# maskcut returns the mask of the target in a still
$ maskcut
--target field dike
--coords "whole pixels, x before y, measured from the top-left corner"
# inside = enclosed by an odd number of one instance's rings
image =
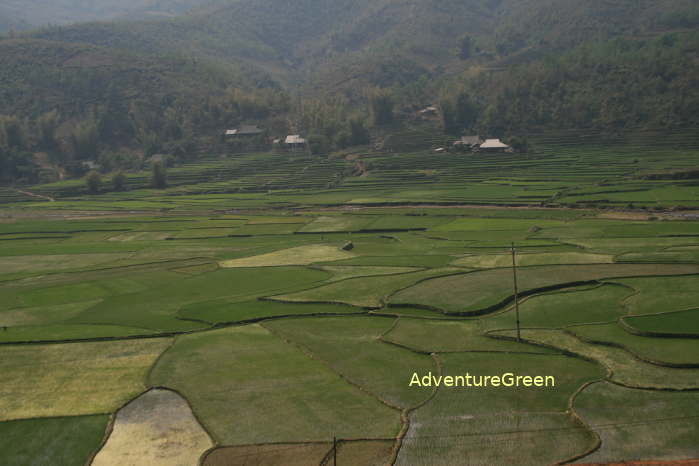
[[[446,316],[461,317],[477,317],[495,313],[496,311],[505,310],[510,304],[514,305],[514,294],[497,303],[483,308],[471,311],[455,312],[448,312],[440,308],[423,304],[404,304],[388,303],[387,308],[415,308],[442,314]],[[549,286],[520,291],[518,295],[520,302],[525,298],[554,291],[559,291],[589,285],[601,285],[603,279],[598,280],[590,280],[562,283]],[[427,278],[417,283],[418,284],[431,279]],[[403,290],[397,290],[395,294]],[[442,277],[433,277],[436,278],[444,278]]]
[[[609,341],[598,340],[593,338],[588,338],[577,333],[569,327],[561,330],[564,332],[572,336],[585,343],[596,345],[607,346],[624,350],[632,356],[642,362],[657,366],[671,368],[686,369],[699,368],[699,363],[676,363],[652,359],[641,355],[631,348],[623,344]],[[651,336],[632,332],[628,332],[641,336]],[[595,324],[584,324],[573,326],[578,327],[586,325],[597,325]],[[626,327],[622,323],[622,327],[626,332]],[[623,322],[621,318],[618,322]]]
[[[649,383],[645,379],[641,379],[642,383],[633,379],[633,374],[623,373],[620,381],[612,366],[625,367],[619,361],[611,358],[604,360],[599,354],[587,355],[579,349],[568,349],[551,342],[545,342],[523,336],[520,341],[536,346],[554,349],[566,355],[582,359],[602,366],[607,373],[606,381],[627,388],[635,389],[677,392],[699,391],[699,384],[676,384],[672,386],[666,383],[655,384]],[[565,329],[554,329],[566,337],[571,338],[584,345],[599,346],[619,350],[624,354],[628,355],[630,359],[642,364],[648,364],[645,360],[638,358],[635,354],[615,345],[598,345],[584,341]],[[513,341],[517,341],[517,337],[497,332],[515,332],[511,329],[493,329],[484,333],[488,336],[497,339]],[[692,370],[664,365],[650,365],[643,374],[652,368],[674,371]],[[534,331],[541,330],[549,332],[553,329],[539,329],[528,328],[523,331]],[[660,374],[652,374],[657,380],[661,379]],[[624,376],[631,380],[624,380]],[[663,380],[668,381],[667,376]]]
[[[514,303],[514,295],[510,295],[498,302],[485,307],[468,311],[451,312],[436,306],[418,303],[391,303],[390,300],[399,293],[409,288],[413,288],[431,280],[436,280],[458,275],[466,275],[481,272],[486,272],[499,270],[495,268],[493,269],[475,270],[432,277],[426,277],[416,282],[411,286],[393,292],[386,297],[388,308],[405,308],[410,307],[440,313],[448,316],[461,317],[476,317],[494,313]],[[697,272],[687,272],[674,274],[660,274],[596,277],[588,279],[559,283],[520,290],[518,294],[519,299],[554,291],[561,291],[571,288],[586,286],[599,285],[616,279],[631,278],[677,277],[696,276]],[[624,302],[641,292],[640,291],[627,297]],[[581,264],[583,266],[596,264]],[[675,264],[659,264],[663,265],[677,265]]]
[[[648,316],[654,316],[652,317],[667,315],[682,312],[695,311],[699,312],[699,308],[690,308],[657,313],[632,315],[623,317],[619,320],[619,324],[623,329],[629,333],[640,336],[666,338],[692,338],[699,339],[699,333],[667,332],[661,332],[642,330],[635,327],[627,321],[631,318],[640,318]]]
[[[198,464],[201,454],[213,446],[213,441],[194,416],[188,402],[177,392],[164,388],[152,388],[120,408],[113,417],[102,445],[89,464],[93,466],[107,466],[139,463],[153,465]]]
[[[435,387],[429,397],[417,405],[402,409],[402,408],[368,391],[362,386],[350,380],[342,374],[333,369],[331,365],[319,358],[302,345],[288,339],[266,326],[266,329],[281,340],[297,348],[310,358],[320,362],[344,381],[392,409],[399,411],[401,420],[401,427],[399,432],[393,440],[394,444],[391,450],[388,465],[394,465],[397,460],[403,439],[408,433],[410,426],[410,413],[423,406],[433,399],[439,389]],[[437,374],[442,375],[442,364],[437,354],[431,354],[436,366]],[[372,441],[389,440],[387,439],[342,439],[341,443]],[[327,453],[321,462],[321,466],[328,464],[334,452],[332,448]],[[390,332],[399,320],[395,319],[394,324],[385,331],[384,334]],[[419,352],[405,347],[404,349],[420,354]],[[382,335],[379,339],[381,342],[388,343],[383,340]],[[377,316],[377,318],[387,318],[382,316]]]
[[[430,402],[437,394],[439,387],[434,387],[430,396],[418,405],[406,409],[401,412],[401,421],[402,425],[401,430],[395,440],[395,442],[388,465],[393,466],[396,464],[404,440],[410,429],[410,414]],[[431,355],[437,367],[437,377],[441,377],[443,374],[443,364],[438,354],[432,353]]]
[[[592,381],[586,383],[577,389],[569,399],[568,402],[568,411],[573,417],[579,423],[593,435],[594,441],[588,450],[582,453],[566,459],[556,464],[559,465],[563,465],[572,463],[586,457],[599,450],[602,445],[602,440],[600,435],[595,431],[593,427],[585,421],[575,409],[575,400],[585,389],[591,385],[600,382],[598,381]]]

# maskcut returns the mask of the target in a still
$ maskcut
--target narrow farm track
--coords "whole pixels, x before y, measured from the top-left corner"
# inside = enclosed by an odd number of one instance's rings
[[[56,202],[55,198],[46,195],[38,194],[27,191],[25,191],[17,189],[16,191],[21,194],[35,198],[47,200],[51,202]]]

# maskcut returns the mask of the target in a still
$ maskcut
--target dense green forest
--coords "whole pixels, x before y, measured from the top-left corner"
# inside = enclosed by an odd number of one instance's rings
[[[587,128],[615,131],[630,127],[689,128],[699,123],[699,7],[694,0],[593,0],[583,3],[570,0],[301,0],[292,3],[279,0],[102,1],[89,3],[68,0],[49,3],[33,0],[59,23],[91,19],[142,17],[145,10],[159,19],[83,23],[10,33],[0,40],[0,176],[3,182],[33,182],[82,175],[93,161],[104,171],[142,169],[152,154],[168,154],[170,164],[193,159],[203,152],[231,149],[222,145],[222,130],[242,124],[258,124],[267,131],[248,148],[264,146],[266,140],[295,132],[307,135],[312,153],[326,153],[379,140],[390,134],[420,124],[415,112],[430,104],[438,105],[440,132],[455,135],[470,132],[503,137],[526,134],[530,129]],[[35,11],[24,3],[5,2],[0,28],[18,30],[43,20],[10,13]]]

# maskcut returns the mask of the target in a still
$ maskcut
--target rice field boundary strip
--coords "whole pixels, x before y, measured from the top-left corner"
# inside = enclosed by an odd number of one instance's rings
[[[524,296],[522,299],[518,299],[518,303],[522,303],[537,297],[564,294],[570,294],[582,291],[580,290],[576,290],[574,286],[573,288],[562,288],[558,290],[554,290],[553,292],[545,292],[534,294]],[[586,291],[592,291],[606,285],[611,285],[634,289],[626,285],[612,282],[607,282],[606,279],[594,280],[597,283],[592,283],[593,287],[585,290]],[[498,311],[495,311],[487,316],[490,317],[497,316],[513,310],[515,306],[514,299],[511,305],[504,307]],[[517,293],[520,297],[521,294]]]
[[[695,392],[699,391],[699,387],[683,388],[637,386],[631,385],[612,379],[614,372],[607,364],[595,358],[561,348],[554,345],[539,342],[522,337],[521,341],[531,345],[543,347],[556,350],[565,355],[571,357],[576,357],[591,362],[595,363],[603,367],[608,373],[606,380],[610,383],[630,389],[675,392]],[[517,337],[512,337],[495,333],[495,332],[508,331],[512,329],[492,329],[483,334],[492,338],[513,341],[517,341]],[[548,328],[531,328],[528,330],[552,330]],[[631,356],[643,363],[647,362],[638,358],[630,352]],[[581,341],[575,334],[571,336]],[[557,330],[565,333],[565,329],[559,329]],[[666,367],[672,369],[672,367]]]
[[[407,408],[401,411],[401,429],[395,439],[389,463],[390,466],[395,466],[401,448],[410,428],[410,414],[420,408],[432,401],[439,391],[439,387],[434,387],[429,397],[422,402],[415,406]],[[433,353],[431,356],[435,363],[437,370],[437,376],[440,377],[443,375],[443,365],[439,355]]]
[[[304,448],[310,445],[324,445],[329,442],[300,442],[294,445],[288,445],[295,442],[289,442],[285,444],[280,443],[258,444],[235,445],[231,446],[225,445],[217,445],[206,450],[199,459],[199,465],[203,465],[205,462],[208,456],[218,449],[225,448],[252,447],[260,447],[270,445],[287,445],[287,446],[276,449],[266,451],[266,453],[275,453],[303,448]],[[234,456],[226,456],[230,459],[248,458],[254,455],[252,452]],[[332,453],[332,446],[330,450]]]
[[[525,429],[518,431],[486,432],[468,433],[441,435],[428,435],[406,436],[405,439],[450,438],[460,438],[490,436],[504,435],[533,434],[547,432],[555,432],[579,430],[585,426],[577,427],[556,427],[536,429]],[[590,424],[589,428],[602,430],[626,426],[642,425],[691,419],[699,419],[699,415],[691,415],[689,416],[680,416],[650,419],[635,421],[613,423],[599,424]],[[510,412],[516,414],[560,414],[563,412],[539,412],[524,411],[520,412]],[[494,414],[488,414],[477,417],[489,417]],[[647,390],[645,389],[633,388],[636,390]]]
[[[460,316],[454,313],[447,313],[436,308],[421,307],[421,305],[399,304],[389,304],[379,310],[373,310],[368,313],[378,315],[383,314],[403,318],[443,321],[466,322],[480,320],[481,316]],[[412,307],[435,313],[440,315],[440,317],[434,316],[435,317],[412,315],[408,316],[390,312],[391,308],[395,309],[408,308]],[[548,292],[540,292],[525,296],[517,300],[520,304],[536,297],[543,296],[548,296],[554,294],[559,294],[574,293],[580,290],[568,289],[567,287],[556,290],[552,293]],[[514,301],[512,304],[504,306],[503,308],[488,314],[488,318],[503,314],[514,309]],[[596,283],[594,287],[588,290],[593,290],[605,285],[613,285],[631,288],[626,285],[610,282],[603,281],[607,279],[601,279],[602,281],[594,280]],[[520,298],[523,295],[519,293]]]
[[[496,311],[509,309],[508,305],[514,302],[514,295],[510,295],[498,303],[487,307],[471,311],[453,312],[448,312],[443,309],[423,304],[419,304],[387,303],[388,308],[416,308],[440,313],[445,315],[459,317],[473,317],[482,316],[488,314],[494,314]],[[531,289],[519,292],[518,296],[524,298],[541,294],[551,291],[563,290],[564,289],[599,283],[599,280],[588,280],[584,281],[580,281],[563,283],[549,286]],[[453,274],[458,275],[483,271],[480,269],[469,272]],[[432,277],[421,281],[425,281],[434,278],[444,278],[443,277]],[[488,270],[496,270],[494,269],[485,269]]]
[[[118,266],[85,269],[49,271],[41,274],[42,276],[66,275],[93,272],[103,272],[130,269],[136,269],[140,267],[146,268],[148,267],[169,264],[183,263],[183,266],[204,265],[212,262],[213,258],[207,257],[192,257],[194,258],[168,260]],[[6,280],[0,280],[0,284],[10,283],[14,281],[19,281],[24,280],[28,277],[24,277],[20,278],[14,278]],[[188,261],[201,261],[190,265]]]
[[[598,365],[605,369],[607,373],[607,380],[611,378],[613,374],[612,369],[602,362],[594,358],[590,357],[551,345],[527,339],[522,336],[521,341],[531,345],[553,349],[566,356],[579,358]],[[507,331],[512,329],[492,329],[482,333],[485,336],[496,339],[512,341],[518,341],[517,337],[511,337],[506,335],[498,334],[495,332]],[[544,330],[551,330],[546,328],[540,328]],[[631,388],[638,388],[636,387],[628,387]]]
[[[471,271],[463,271],[445,273],[444,275],[437,275],[421,279],[407,286],[397,290],[385,296],[380,299],[380,306],[358,306],[338,301],[311,300],[305,301],[292,301],[284,299],[278,299],[276,295],[260,297],[259,300],[286,303],[324,304],[331,305],[346,305],[370,311],[384,309],[387,305],[385,300],[394,294],[398,292],[416,285],[432,278],[442,278],[455,275],[460,275],[473,272]],[[352,277],[346,279],[328,283],[323,283],[306,289],[296,290],[290,293],[294,294],[309,291],[320,288],[326,285],[334,285],[348,281],[371,277]],[[383,275],[384,277],[389,276],[405,275],[420,272],[418,271],[407,272],[394,274]],[[421,271],[436,269],[439,267],[433,268],[428,267]],[[381,256],[370,256],[373,257],[383,257]]]
[[[399,343],[393,341],[381,339],[381,341],[387,344],[411,351],[418,354],[424,355],[457,354],[471,353],[478,354],[523,354],[541,356],[549,356],[556,355],[556,353],[543,353],[532,351],[492,350],[452,350],[446,351],[442,350],[432,351],[422,350]],[[492,338],[492,336],[484,335],[489,337]],[[565,354],[560,352],[557,354]]]
[[[691,307],[692,308],[681,309],[656,313],[645,314],[627,315],[620,318],[618,322],[623,329],[629,333],[640,336],[664,338],[699,338],[699,333],[682,333],[660,332],[641,330],[633,326],[627,322],[627,318],[632,318],[650,316],[661,316],[681,312],[692,311],[696,310],[699,313],[699,308]]]
[[[586,325],[591,326],[596,325],[594,322],[589,324],[585,324],[569,326],[565,328],[561,329],[564,333],[574,337],[583,342],[595,345],[606,346],[622,349],[635,358],[642,362],[657,366],[671,368],[686,369],[699,368],[699,363],[675,363],[655,360],[653,359],[644,357],[625,345],[610,341],[603,341],[585,337],[577,334],[571,328],[573,327]]]
[[[369,391],[361,385],[350,380],[331,366],[326,360],[317,356],[309,349],[305,346],[301,344],[286,338],[262,323],[262,326],[273,335],[281,341],[300,350],[306,357],[321,363],[330,371],[336,375],[345,382],[361,391],[363,393],[375,399],[386,406],[394,410],[401,412],[401,408],[373,393]]]
[[[589,285],[593,285],[598,283],[602,283],[607,280],[614,280],[628,278],[651,278],[676,277],[699,276],[697,272],[690,273],[647,275],[615,276],[603,277],[595,279],[563,283],[520,291],[517,296],[526,297],[539,293],[561,290],[567,288]],[[441,313],[447,315],[470,317],[480,316],[493,313],[501,309],[514,301],[514,295],[510,295],[498,303],[487,307],[471,311],[453,312],[449,312],[439,308],[423,304],[395,303],[387,303],[388,307],[402,308],[411,307]],[[480,269],[471,271],[462,272],[441,276],[431,277],[423,279],[414,284],[390,294],[388,298],[406,289],[431,279],[437,279],[455,275],[463,275],[484,271]],[[660,263],[663,265],[679,265],[676,263]],[[491,270],[506,269],[501,267],[486,270]],[[529,268],[542,267],[540,266],[527,266]],[[638,265],[645,265],[641,263]]]
[[[318,317],[349,317],[365,315],[369,316],[372,315],[368,312],[340,313],[325,313],[293,314],[277,316],[265,316],[257,318],[231,322],[217,323],[208,328],[200,329],[162,332],[150,334],[138,335],[131,335],[108,337],[94,337],[90,338],[66,340],[67,339],[53,340],[37,340],[0,342],[0,346],[27,345],[65,344],[76,343],[114,341],[177,337],[183,335],[207,332],[224,328],[243,326],[259,323],[272,320],[277,320],[293,318]],[[112,325],[110,324],[93,324],[96,325]],[[88,324],[77,324],[80,325],[90,325]]]
[[[602,441],[601,437],[594,428],[582,418],[575,408],[575,399],[589,386],[595,383],[599,383],[601,381],[588,381],[577,389],[571,396],[568,401],[568,412],[591,433],[595,440],[593,445],[585,452],[566,459],[558,463],[560,465],[572,463],[593,453],[600,449],[602,445]]]

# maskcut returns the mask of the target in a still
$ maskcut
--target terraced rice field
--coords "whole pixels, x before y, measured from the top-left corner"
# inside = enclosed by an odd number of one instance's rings
[[[373,168],[367,177],[348,177],[348,161],[247,153],[234,160],[214,159],[172,170],[171,188],[157,193],[143,188],[145,174],[129,174],[130,192],[82,197],[77,182],[35,187],[37,192],[58,197],[55,203],[5,189],[0,195],[0,386],[0,465],[202,464],[207,466],[264,464],[284,466],[333,464],[372,465],[484,465],[588,463],[699,458],[697,414],[699,382],[699,223],[687,212],[593,209],[592,205],[696,206],[695,187],[686,182],[641,179],[644,173],[692,168],[699,159],[698,149],[687,146],[669,158],[667,151],[547,143],[542,136],[542,149],[528,155],[366,154]],[[518,300],[514,298],[511,246],[516,248]],[[507,374],[521,379],[512,387]]]

